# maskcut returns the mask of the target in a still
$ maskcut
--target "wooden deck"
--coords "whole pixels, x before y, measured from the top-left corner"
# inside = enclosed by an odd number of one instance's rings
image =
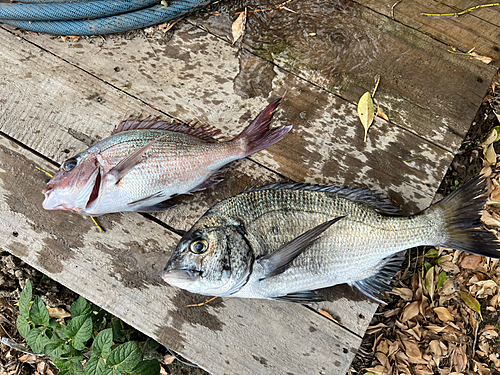
[[[497,68],[447,51],[450,44],[464,52],[475,46],[477,53],[494,58],[493,64],[500,64],[500,8],[481,9],[463,17],[448,19],[423,18],[421,11],[446,12],[464,9],[477,2],[453,0],[446,5],[426,0],[399,3],[391,19],[392,1],[361,0],[355,3],[336,3],[320,0],[290,2],[287,6],[297,14],[283,9],[250,15],[242,50],[230,43],[231,24],[237,11],[279,5],[282,1],[225,1],[180,23],[169,33],[158,32],[146,38],[142,32],[131,38],[122,36],[73,40],[21,32],[10,27],[0,26],[0,246],[61,283],[214,374],[346,374],[377,305],[344,285],[325,290],[328,301],[309,307],[276,302],[225,298],[199,308],[182,308],[206,299],[165,285],[159,276],[180,237],[168,228],[187,229],[213,204],[257,183],[285,180],[367,187],[385,192],[408,213],[428,207],[455,153],[464,138]],[[35,167],[54,172],[62,161],[109,135],[114,126],[127,114],[139,113],[206,122],[233,137],[272,100],[279,96],[285,96],[273,125],[294,124],[293,130],[281,142],[245,160],[234,162],[225,181],[200,193],[176,199],[178,206],[153,217],[130,213],[105,215],[98,220],[107,231],[100,233],[90,219],[73,213],[42,210],[42,190],[48,177]],[[377,73],[382,79],[376,98],[392,122],[377,118],[369,131],[368,141],[363,143],[363,128],[356,115],[356,102],[365,91],[372,91]],[[318,308],[331,313],[336,323],[317,313]]]

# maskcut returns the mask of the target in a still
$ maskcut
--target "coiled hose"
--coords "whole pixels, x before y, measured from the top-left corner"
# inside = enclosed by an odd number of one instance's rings
[[[60,35],[99,35],[117,33],[151,26],[166,22],[183,16],[210,4],[216,0],[174,0],[169,2],[168,6],[162,5],[153,5],[159,0],[117,0],[113,1],[99,0],[86,1],[82,0],[67,0],[63,3],[55,2],[60,0],[38,0],[38,4],[32,0],[24,0],[32,4],[21,4],[17,3],[5,4],[0,9],[0,22],[16,27],[31,31]]]

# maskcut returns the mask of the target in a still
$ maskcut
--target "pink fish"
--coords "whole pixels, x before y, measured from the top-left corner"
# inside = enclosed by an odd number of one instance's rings
[[[280,98],[266,107],[248,127],[231,141],[219,142],[213,138],[219,131],[149,119],[143,120],[130,119],[123,121],[116,127],[111,136],[64,162],[43,191],[45,198],[42,206],[46,209],[70,210],[91,215],[99,215],[113,212],[130,211],[147,212],[169,208],[165,201],[175,195],[202,190],[221,181],[226,171],[220,168],[233,161],[255,153],[281,140],[293,126],[287,126],[271,130],[269,125]]]

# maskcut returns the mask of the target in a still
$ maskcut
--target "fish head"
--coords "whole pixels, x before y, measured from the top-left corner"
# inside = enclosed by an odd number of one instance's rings
[[[102,171],[98,162],[96,155],[91,153],[82,153],[63,162],[58,171],[47,184],[42,192],[45,196],[43,207],[48,210],[70,210],[78,212],[84,212],[89,205],[97,199],[101,183]]]
[[[207,221],[205,216],[188,232],[183,236],[162,274],[163,280],[169,284],[189,291],[193,293],[214,296],[228,296],[238,291],[246,282],[251,272],[254,259],[253,251],[246,238],[244,231],[239,223],[228,222],[227,218],[221,216],[222,226],[220,223],[213,225],[216,220],[212,217],[209,224],[205,225]]]

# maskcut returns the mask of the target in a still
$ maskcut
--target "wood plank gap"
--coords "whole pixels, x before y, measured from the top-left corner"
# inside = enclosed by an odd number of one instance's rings
[[[359,103],[350,101],[349,99],[340,95],[321,86],[316,83],[305,78],[292,71],[288,70],[272,61],[264,58],[256,54],[251,50],[241,46],[237,49],[245,50],[244,51],[258,58],[271,64],[277,68],[282,71],[292,75],[298,79],[311,85],[320,90],[333,95],[355,105]],[[403,126],[399,124],[394,122],[389,123],[396,126],[400,129],[408,132],[422,140],[431,144],[447,152],[454,153],[454,150],[451,148],[445,147],[441,144],[437,143],[430,139],[425,138],[414,130]],[[198,24],[188,20],[185,22],[204,31],[208,33],[219,39],[225,43],[232,45],[232,44],[228,42],[226,38],[220,36],[212,32],[207,28],[203,27]],[[382,13],[381,15],[385,17]],[[437,40],[438,42],[443,43]],[[399,21],[393,20],[397,22]],[[407,25],[401,24],[405,26]]]

